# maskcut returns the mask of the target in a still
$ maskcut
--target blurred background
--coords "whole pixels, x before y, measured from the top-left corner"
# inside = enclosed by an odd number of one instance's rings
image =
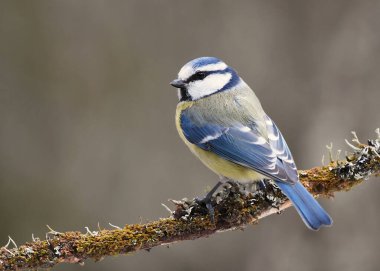
[[[0,2],[0,244],[6,244],[9,234],[18,243],[30,241],[32,235],[44,237],[47,224],[57,231],[95,229],[99,221],[101,227],[109,228],[108,223],[122,226],[126,223],[137,223],[168,216],[161,204],[169,198],[193,197],[202,194],[217,181],[217,177],[193,157],[179,138],[175,129],[174,114],[177,101],[176,90],[168,84],[187,61],[200,56],[217,56],[233,67],[256,92],[268,114],[275,120],[285,136],[300,170],[321,165],[322,155],[327,153],[325,145],[333,141],[335,150],[346,149],[343,138],[351,138],[350,131],[355,130],[363,141],[374,136],[374,129],[379,127],[380,83],[380,1],[329,1],[123,1],[4,1]],[[54,270],[290,270],[377,270],[380,263],[379,198],[380,181],[366,182],[348,193],[337,194],[335,200],[321,200],[334,219],[334,227],[316,232],[309,231],[292,208],[281,215],[269,217],[243,231],[233,231],[194,241],[188,241],[127,256],[106,259],[98,264],[88,260],[83,268],[77,265],[58,265]]]

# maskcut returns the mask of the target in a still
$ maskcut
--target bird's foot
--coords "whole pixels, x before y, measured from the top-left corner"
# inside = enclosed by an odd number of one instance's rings
[[[261,190],[265,190],[267,187],[267,185],[264,179],[257,182],[257,188]]]
[[[210,217],[211,222],[214,223],[215,221],[215,212],[214,208],[212,204],[212,199],[213,195],[216,191],[223,183],[220,180],[207,194],[203,199],[197,198],[195,200],[197,204],[206,206],[208,213]]]

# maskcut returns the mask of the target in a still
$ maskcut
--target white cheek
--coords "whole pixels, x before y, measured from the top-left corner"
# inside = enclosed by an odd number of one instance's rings
[[[223,88],[230,80],[232,76],[230,73],[226,73],[222,74],[212,74],[208,76],[204,79],[199,81],[197,81],[190,83],[188,87],[188,91],[193,100],[195,100],[214,93]]]

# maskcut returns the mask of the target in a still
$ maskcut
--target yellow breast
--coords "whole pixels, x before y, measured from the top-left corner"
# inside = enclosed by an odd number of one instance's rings
[[[263,176],[255,171],[251,169],[231,162],[209,151],[206,151],[189,142],[184,135],[180,124],[181,112],[186,109],[192,106],[194,102],[181,102],[177,105],[176,114],[176,126],[179,134],[181,138],[189,148],[195,156],[196,156],[210,169],[217,174],[234,180],[241,181],[253,181],[264,178]]]

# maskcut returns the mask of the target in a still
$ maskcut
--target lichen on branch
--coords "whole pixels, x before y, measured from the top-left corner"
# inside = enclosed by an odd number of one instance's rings
[[[211,203],[215,212],[212,220],[209,214],[209,209],[202,203],[196,199],[190,200],[172,201],[176,207],[169,217],[143,224],[137,224],[127,225],[123,228],[103,229],[92,231],[86,227],[86,234],[78,231],[61,233],[50,229],[45,240],[35,239],[18,247],[11,238],[6,246],[0,248],[0,270],[12,270],[46,268],[50,268],[59,263],[82,263],[87,259],[99,260],[107,256],[131,253],[140,250],[149,250],[157,246],[184,240],[189,240],[208,236],[214,233],[244,227],[249,224],[256,223],[262,218],[281,211],[291,206],[290,202],[270,180],[264,180],[259,188],[252,191],[239,184],[227,184],[211,198]],[[354,186],[366,180],[371,176],[380,176],[380,130],[376,129],[377,138],[365,144],[360,143],[354,132],[353,144],[349,143],[352,152],[346,155],[346,160],[337,161],[330,161],[329,165],[299,171],[300,179],[307,189],[316,197],[332,197],[337,191],[348,191]]]

